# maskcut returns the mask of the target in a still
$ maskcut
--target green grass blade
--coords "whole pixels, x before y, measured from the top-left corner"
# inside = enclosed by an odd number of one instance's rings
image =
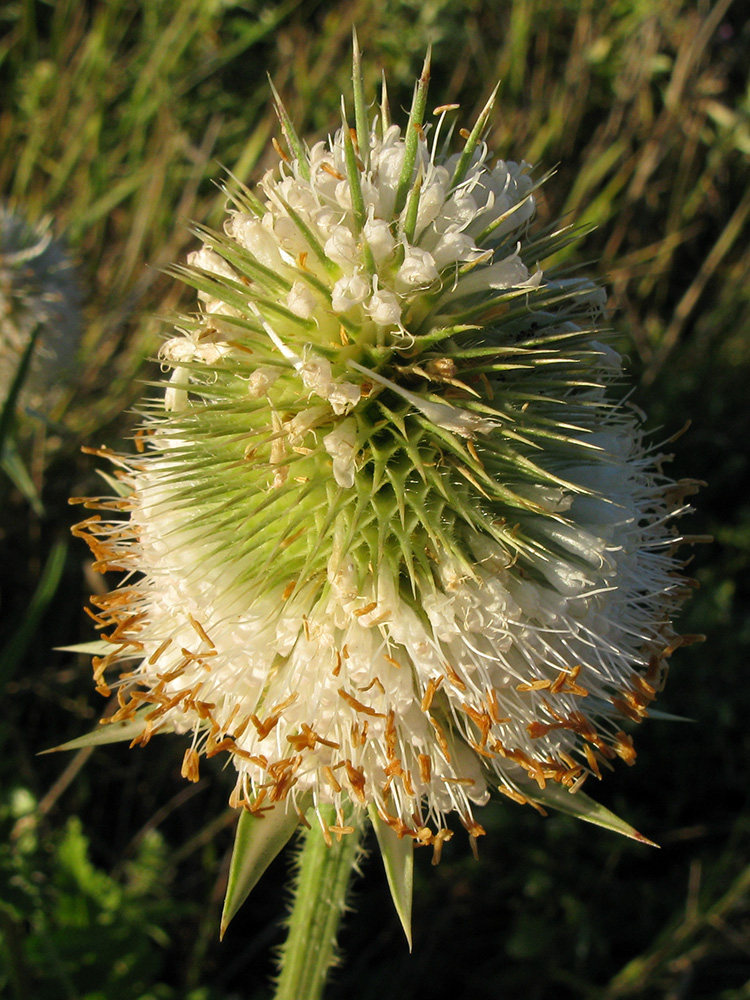
[[[16,449],[13,441],[9,439],[6,443],[5,451],[0,460],[0,466],[31,506],[37,516],[41,518],[45,515],[44,508],[35,486],[28,471]]]
[[[52,546],[39,582],[28,606],[25,617],[18,628],[0,654],[0,689],[2,689],[15,672],[38,630],[42,620],[61,582],[68,546],[67,540],[59,539]]]
[[[41,325],[37,324],[34,328],[17,368],[0,416],[0,456],[4,455],[6,443],[13,425],[17,401],[27,377],[34,350],[42,329]]]

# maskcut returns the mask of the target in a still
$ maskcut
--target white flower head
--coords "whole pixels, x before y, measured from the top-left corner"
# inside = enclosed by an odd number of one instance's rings
[[[99,691],[119,690],[118,720],[141,720],[140,743],[164,728],[190,734],[183,773],[197,781],[200,757],[227,752],[237,771],[231,803],[261,815],[267,808],[366,807],[401,836],[440,849],[454,813],[474,837],[483,832],[475,813],[494,789],[533,806],[599,777],[616,757],[632,764],[635,754],[627,725],[642,720],[657,689],[662,663],[680,642],[669,622],[685,591],[673,523],[694,485],[672,482],[662,471],[663,456],[645,442],[638,413],[617,400],[619,358],[602,340],[602,292],[593,282],[559,280],[541,269],[536,255],[554,253],[555,238],[530,236],[535,186],[527,165],[493,160],[483,140],[492,100],[457,154],[440,149],[423,122],[428,74],[422,74],[405,131],[390,123],[386,106],[372,123],[355,73],[355,129],[345,123],[329,142],[306,149],[279,104],[287,152],[255,192],[238,188],[223,233],[210,233],[188,268],[206,305],[190,327],[168,341],[161,356],[167,370],[163,402],[146,409],[144,453],[119,459],[132,493],[119,503],[128,519],[109,513],[78,526],[96,553],[97,568],[125,570],[125,586],[93,601],[112,650],[94,663]]]

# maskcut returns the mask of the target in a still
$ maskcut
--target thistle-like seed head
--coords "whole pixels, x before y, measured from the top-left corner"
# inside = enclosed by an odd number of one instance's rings
[[[679,642],[669,622],[684,593],[673,523],[693,485],[673,483],[662,471],[662,455],[644,442],[640,415],[622,401],[620,357],[604,343],[605,294],[595,282],[543,272],[544,261],[571,237],[569,231],[533,231],[535,181],[527,164],[493,160],[484,139],[493,99],[454,154],[452,131],[462,123],[457,106],[440,109],[426,122],[428,65],[424,66],[405,130],[392,123],[385,101],[371,120],[355,65],[354,107],[330,141],[304,146],[277,97],[282,134],[279,166],[264,176],[255,192],[233,183],[223,233],[200,230],[204,246],[175,271],[198,290],[201,307],[161,348],[165,390],[144,405],[136,457],[115,456],[128,496],[101,504],[128,514],[91,517],[76,529],[88,538],[99,568],[125,571],[124,586],[95,602],[112,650],[94,663],[99,691],[117,688],[121,706],[114,719],[142,719],[141,744],[166,727],[191,734],[183,773],[197,781],[200,755],[231,754],[238,774],[231,802],[258,813],[278,803],[370,806],[397,832],[441,849],[449,813],[456,812],[473,837],[483,832],[473,815],[495,786],[516,801],[539,804],[548,785],[575,791],[587,776],[598,778],[617,756],[632,764],[635,752],[625,724],[645,717],[664,659]]]

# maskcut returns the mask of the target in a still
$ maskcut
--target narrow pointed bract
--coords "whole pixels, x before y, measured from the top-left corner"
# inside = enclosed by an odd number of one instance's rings
[[[538,808],[635,756],[630,729],[644,718],[660,684],[665,659],[682,642],[669,624],[686,591],[675,524],[696,484],[672,482],[662,469],[666,456],[644,438],[639,412],[624,402],[620,358],[605,342],[605,293],[595,282],[543,272],[544,259],[571,238],[569,231],[533,235],[535,181],[527,164],[493,160],[484,139],[494,95],[457,153],[443,152],[425,123],[429,60],[416,87],[407,133],[379,117],[369,121],[355,48],[354,122],[345,122],[330,142],[305,147],[275,94],[285,145],[253,196],[235,184],[223,232],[202,232],[203,245],[179,273],[198,290],[201,310],[162,345],[163,392],[144,403],[137,455],[115,457],[129,496],[107,501],[76,529],[91,545],[98,569],[125,572],[122,587],[91,602],[111,649],[93,661],[98,691],[121,699],[112,721],[143,719],[137,744],[166,728],[185,735],[185,777],[197,781],[202,757],[229,753],[237,774],[230,802],[258,816],[282,806],[290,816],[317,808],[324,839],[347,835],[342,816],[369,809],[381,825],[440,854],[454,813],[473,839],[484,832],[476,815],[493,790]]]

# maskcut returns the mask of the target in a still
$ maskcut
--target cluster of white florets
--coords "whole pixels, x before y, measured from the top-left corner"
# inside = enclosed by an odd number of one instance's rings
[[[361,341],[387,337],[408,342],[411,311],[429,292],[443,307],[452,299],[500,289],[538,287],[543,277],[539,268],[531,274],[519,255],[520,244],[500,259],[475,245],[475,238],[492,223],[494,240],[523,229],[535,212],[529,164],[499,161],[493,165],[486,145],[479,146],[460,185],[450,186],[459,157],[454,155],[438,163],[437,134],[431,147],[425,134],[419,137],[415,170],[422,177],[415,220],[409,237],[402,229],[406,208],[394,213],[397,185],[406,152],[406,142],[397,125],[390,125],[381,139],[373,129],[367,159],[359,180],[365,217],[360,227],[353,207],[351,186],[346,176],[345,129],[338,130],[330,143],[316,143],[302,167],[298,159],[266,174],[260,185],[264,212],[255,214],[232,210],[225,224],[225,233],[264,267],[288,279],[289,288],[282,301],[292,315],[317,323],[319,340],[338,338],[341,318],[357,325]],[[336,414],[348,412],[360,399],[359,387],[331,374],[331,365],[310,346],[304,359],[283,341],[283,321],[267,331],[301,374],[304,388],[328,401]],[[214,365],[231,350],[221,336],[208,340],[180,336],[164,343],[159,358],[170,364],[193,360]],[[238,272],[218,253],[208,245],[188,256],[191,266],[234,282]],[[205,308],[222,330],[220,316],[236,316],[236,309],[217,296],[204,292],[199,294]],[[318,256],[312,251],[309,234],[323,253]]]
[[[426,138],[420,138],[416,169],[423,177],[412,237],[393,231],[396,192],[407,145],[397,125],[391,125],[382,140],[373,134],[368,165],[360,180],[367,220],[358,234],[349,183],[345,175],[344,129],[337,132],[330,146],[318,142],[310,152],[310,182],[300,179],[298,170],[280,180],[271,172],[261,182],[269,210],[260,222],[235,214],[226,230],[256,255],[269,232],[275,237],[277,254],[269,253],[263,263],[278,267],[285,254],[295,262],[301,253],[309,254],[309,247],[285,211],[289,205],[317,235],[328,258],[343,270],[331,289],[331,307],[337,315],[358,308],[378,325],[390,328],[400,326],[411,298],[432,288],[440,280],[452,282],[455,266],[475,262],[486,255],[473,241],[486,226],[517,206],[515,213],[496,232],[496,236],[521,227],[534,213],[528,165],[500,161],[491,167],[486,146],[478,151],[465,178],[457,188],[451,188],[451,178],[459,157],[453,156],[438,165]],[[470,284],[474,288],[493,289],[539,282],[541,274],[533,278],[515,253],[505,259],[481,268]],[[318,304],[299,282],[294,285],[286,302],[292,311],[308,319]],[[363,246],[369,247],[377,271],[369,275],[363,257]],[[308,265],[323,278],[324,267],[308,258]]]

